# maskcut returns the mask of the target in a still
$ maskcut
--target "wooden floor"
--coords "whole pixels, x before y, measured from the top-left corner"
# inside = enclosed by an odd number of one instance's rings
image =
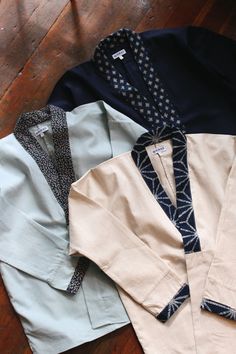
[[[0,0],[0,76],[1,80],[0,91],[0,138],[11,133],[17,118],[21,112],[37,109],[44,106],[56,82],[67,69],[87,60],[90,58],[96,45],[101,38],[122,27],[126,27],[139,31],[143,31],[155,28],[176,27],[192,24],[206,27],[236,40],[236,0],[70,0]],[[0,279],[0,354],[27,354],[31,353],[18,318],[11,306],[2,283]],[[90,354],[141,354],[142,350],[130,325],[95,341],[71,350],[65,353]]]

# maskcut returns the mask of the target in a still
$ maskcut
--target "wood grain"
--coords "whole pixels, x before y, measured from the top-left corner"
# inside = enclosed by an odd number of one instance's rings
[[[0,3],[0,29],[0,49],[6,54],[0,57],[0,73],[4,73],[1,75],[0,98],[11,83],[21,72],[26,62],[38,46],[40,42],[48,32],[60,13],[68,2],[68,0],[53,0],[49,1],[45,0],[23,1],[5,0]],[[6,11],[10,8],[10,12]]]
[[[141,347],[137,340],[137,338],[130,324],[126,326],[107,335],[99,339],[87,344],[82,345],[79,347],[72,349],[68,351],[64,352],[64,354],[86,354],[90,353],[99,354],[144,354]]]
[[[27,111],[41,107],[45,104],[52,89],[56,82],[66,69],[87,60],[91,57],[94,48],[100,39],[123,26],[127,26],[131,28],[135,28],[140,20],[147,11],[150,5],[150,1],[138,0],[130,0],[127,4],[127,0],[113,1],[82,0],[69,2],[64,10],[25,65],[19,76],[9,85],[8,89],[0,99],[0,138],[11,132],[15,124],[16,119],[23,111]],[[123,8],[127,11],[124,13],[119,10]]]
[[[1,279],[0,277],[0,354],[30,354],[31,352],[25,335],[19,319],[16,315],[11,305]]]
[[[223,1],[225,0],[220,0],[216,2],[213,2],[209,12],[208,11],[205,17],[200,21],[199,25],[204,26],[202,27],[206,26],[210,29],[222,34],[226,34],[230,37],[230,33],[224,31],[225,26],[229,25],[230,22],[232,18],[233,15],[235,20],[236,12],[236,4],[235,0],[231,0]],[[231,36],[236,39],[235,26],[236,22],[234,22],[234,34]]]
[[[0,75],[1,79],[0,92],[0,136],[2,137],[12,132],[17,117],[24,111],[34,110],[45,105],[49,95],[56,82],[64,72],[71,67],[89,59],[93,52],[94,48],[101,38],[122,27],[127,27],[140,31],[158,28],[183,26],[192,24],[206,27],[230,37],[236,39],[236,4],[234,0],[90,0],[0,0]],[[18,318],[14,312],[3,285],[0,279],[0,354],[31,354],[30,350]],[[131,324],[92,342],[70,350],[64,353],[79,354],[141,354],[142,350],[137,340]]]

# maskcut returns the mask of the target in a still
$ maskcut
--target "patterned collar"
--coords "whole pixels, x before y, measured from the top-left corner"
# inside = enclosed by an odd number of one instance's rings
[[[14,130],[14,134],[17,140],[36,162],[43,174],[59,203],[63,209],[68,223],[68,197],[70,186],[75,180],[70,148],[69,141],[68,130],[65,112],[61,109],[51,105],[50,105],[40,110],[21,114],[17,122]],[[43,122],[47,121],[51,121],[52,131],[52,135],[54,146],[54,158],[53,161],[40,145],[34,136],[30,133],[29,128]]]
[[[125,100],[149,122],[154,129],[164,122],[170,125],[181,126],[179,115],[176,109],[172,104],[166,88],[159,75],[152,65],[150,58],[140,35],[128,29],[123,28],[107,37],[100,42],[95,51],[93,59],[101,74],[113,87],[119,94],[123,96]],[[111,50],[116,51],[116,47],[118,47],[126,42],[129,45],[130,49],[145,82],[148,90],[153,99],[152,101],[142,94],[139,89],[131,85],[124,76],[121,75],[114,65],[108,54]]]
[[[14,134],[17,140],[36,162],[59,203],[63,209],[65,214],[67,225],[69,224],[68,205],[68,197],[71,184],[75,181],[75,175],[73,167],[70,147],[67,122],[66,117],[66,113],[61,109],[51,105],[49,105],[40,110],[22,114],[18,120],[14,130]],[[51,121],[53,143],[54,145],[54,160],[50,159],[49,155],[42,148],[34,136],[30,133],[29,128],[43,122],[47,121]],[[80,257],[79,260],[67,289],[67,293],[74,295],[79,289],[89,265],[89,260],[84,257]]]
[[[183,132],[177,128],[172,128],[166,125],[155,130],[143,134],[137,141],[133,149],[131,154],[134,161],[140,171],[144,180],[152,193],[168,217],[182,235],[185,253],[197,252],[201,250],[200,243],[196,228],[191,192],[187,159],[187,149],[186,138]],[[172,139],[173,151],[173,166],[176,189],[176,208],[173,204],[163,188],[150,160],[147,152],[146,147],[153,144],[161,142],[168,139]]]

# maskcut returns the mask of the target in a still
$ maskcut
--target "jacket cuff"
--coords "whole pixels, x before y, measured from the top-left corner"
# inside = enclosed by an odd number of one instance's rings
[[[236,321],[236,309],[233,308],[229,306],[209,299],[203,298],[201,305],[201,307],[202,309],[212,313],[214,313],[220,316],[222,316],[228,319],[230,319]]]
[[[167,273],[162,276],[155,285],[152,290],[145,298],[142,303],[143,307],[147,309],[151,313],[161,322],[166,322],[179,308],[190,295],[189,288],[188,284],[184,281],[181,281],[171,269]]]
[[[230,287],[229,284],[225,285],[218,282],[214,279],[208,279],[201,304],[201,309],[224,317],[228,319],[236,321],[236,289]]]
[[[89,265],[89,260],[84,257],[79,257],[81,258],[70,256],[62,252],[58,257],[58,261],[54,264],[54,268],[49,277],[48,282],[51,286],[57,289],[64,291],[69,294],[74,295],[78,292],[79,289],[87,269]]]
[[[80,287],[84,277],[89,265],[89,261],[88,259],[84,257],[80,257],[78,261],[77,265],[74,271],[74,273],[68,286],[66,290],[68,294],[69,294],[73,295],[77,293]]]
[[[178,291],[175,295],[164,308],[156,317],[158,320],[164,323],[168,320],[169,320],[171,316],[175,313],[184,302],[186,299],[190,297],[190,293],[188,284],[185,283]]]

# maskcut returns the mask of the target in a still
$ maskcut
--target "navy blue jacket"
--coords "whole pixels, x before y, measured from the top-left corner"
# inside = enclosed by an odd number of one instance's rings
[[[149,56],[152,67],[166,91],[171,102],[176,109],[178,119],[185,124],[187,133],[195,133],[199,132],[225,134],[236,134],[236,42],[225,37],[200,27],[184,27],[186,28],[154,30],[137,34],[128,30],[121,30],[104,39],[97,48],[93,59],[75,67],[64,74],[55,87],[48,102],[69,111],[79,105],[99,100],[103,100],[149,130],[153,127],[152,122],[137,108],[137,104],[143,105],[150,99],[151,105],[158,110],[157,100],[153,100],[151,89],[148,90],[140,68],[144,68],[145,62],[140,61],[140,67],[134,54],[135,49],[139,55]],[[128,83],[124,88],[127,93],[121,92],[121,87],[114,86],[116,79],[112,75],[114,67]],[[130,97],[125,94],[132,92],[132,87],[138,88],[138,93],[147,97],[141,103],[136,100],[132,106]],[[111,54],[125,48],[126,54],[121,58],[113,59]],[[131,46],[131,41],[136,40],[142,42],[137,44],[137,50]],[[156,94],[160,98],[160,90]],[[99,65],[101,61],[102,69]],[[108,60],[109,64],[104,62]]]

